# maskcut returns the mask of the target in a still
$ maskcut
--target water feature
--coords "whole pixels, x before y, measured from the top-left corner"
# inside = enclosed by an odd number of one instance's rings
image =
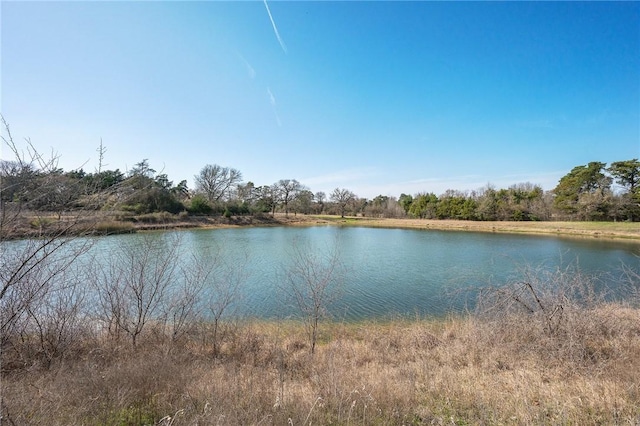
[[[335,317],[349,319],[376,318],[394,315],[430,315],[437,316],[471,307],[473,300],[468,297],[477,287],[502,284],[517,279],[522,268],[528,266],[551,269],[577,264],[582,272],[606,277],[610,284],[617,285],[623,264],[637,268],[640,264],[640,244],[609,240],[446,231],[389,229],[326,226],[322,227],[286,227],[172,231],[149,234],[125,235],[98,238],[89,254],[99,254],[98,258],[112,255],[123,244],[134,244],[141,238],[157,238],[159,243],[170,236],[179,236],[181,247],[176,263],[184,261],[187,256],[214,253],[226,264],[241,269],[244,278],[242,303],[237,307],[238,314],[266,318],[283,318],[292,314],[291,308],[283,303],[279,285],[285,277],[293,247],[320,252],[336,251],[344,267],[343,284],[338,301],[331,307]]]

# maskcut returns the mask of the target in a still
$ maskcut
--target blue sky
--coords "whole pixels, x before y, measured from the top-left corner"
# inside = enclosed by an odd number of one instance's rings
[[[192,187],[194,177],[206,163],[238,168],[246,181],[265,186],[282,179],[296,179],[315,192],[344,187],[363,197],[479,189],[489,183],[501,188],[524,181],[539,184],[549,191],[572,167],[594,161],[610,162],[640,157],[640,3],[636,2],[233,2],[37,2],[1,1],[1,110],[16,140],[28,138],[43,152],[57,151],[65,171],[80,167],[93,172],[98,165],[97,151],[101,138],[106,149],[105,167],[125,171],[144,158],[176,183],[186,178]]]

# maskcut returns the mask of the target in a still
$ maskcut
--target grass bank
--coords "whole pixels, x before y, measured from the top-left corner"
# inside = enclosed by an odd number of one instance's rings
[[[194,327],[189,335],[173,343],[155,332],[147,333],[137,347],[86,331],[68,348],[65,357],[47,368],[36,360],[2,374],[2,416],[7,425],[246,425],[377,424],[381,425],[482,424],[637,424],[640,420],[640,311],[623,305],[602,305],[592,309],[566,312],[562,329],[550,334],[538,316],[505,314],[498,317],[461,317],[432,321],[428,320],[323,324],[316,353],[311,356],[303,327],[297,323],[252,321],[227,326],[219,351],[214,354],[205,324]],[[4,353],[5,368],[10,353]],[[26,351],[21,361],[29,360]]]
[[[152,230],[205,228],[209,229],[257,226],[305,226],[328,225],[441,230],[569,236],[640,241],[640,222],[542,222],[472,221],[346,217],[323,215],[284,214],[251,216],[236,216],[228,218],[220,216],[191,216],[184,214],[155,213],[144,215],[99,212],[80,216],[71,214],[64,216],[25,213],[9,228],[3,229],[3,238],[8,239],[54,235],[67,227],[69,233],[110,234]]]
[[[323,220],[329,223],[345,226],[356,226],[394,228],[421,229],[486,232],[548,235],[616,239],[640,240],[640,222],[543,222],[471,221],[443,220],[409,219],[374,218],[358,217],[341,218],[336,216],[315,216],[319,220]]]
[[[60,215],[44,212],[24,212],[20,215],[12,218],[10,225],[3,228],[1,238],[5,240],[46,236],[93,235],[106,235],[158,230],[183,229],[206,229],[260,226],[291,226],[324,224],[331,223],[324,219],[312,216],[275,214],[275,216],[268,215],[242,216],[225,217],[221,216],[193,216],[186,214],[171,214],[166,212],[137,215],[120,212],[83,212]]]

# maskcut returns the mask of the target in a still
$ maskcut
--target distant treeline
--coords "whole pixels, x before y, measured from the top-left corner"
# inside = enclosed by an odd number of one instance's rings
[[[433,219],[532,221],[538,220],[635,221],[640,220],[640,162],[636,159],[611,163],[594,162],[575,167],[550,191],[545,191],[537,184],[519,183],[502,190],[489,185],[474,191],[449,190],[439,195],[427,191],[412,195],[401,194],[398,198],[382,195],[369,199],[359,197],[348,189],[337,188],[330,194],[314,192],[294,179],[283,179],[273,184],[257,186],[252,181],[244,182],[240,170],[213,164],[207,165],[195,176],[195,189],[188,188],[186,179],[174,184],[165,173],[156,173],[145,158],[128,171],[98,169],[92,173],[81,170],[65,171],[57,166],[56,158],[45,161],[40,155],[25,159],[13,145],[9,145],[16,155],[16,160],[0,160],[1,198],[2,203],[18,204],[29,210],[56,212],[80,210],[116,210],[138,214],[160,212],[234,216],[271,213],[360,215],[374,217],[407,217]]]
[[[476,191],[464,192],[450,190],[439,196],[432,193],[423,193],[413,196],[402,194],[398,200],[405,213],[413,217],[436,219],[489,220],[514,221],[563,220],[604,221],[624,220],[633,221],[640,219],[640,192],[638,183],[640,179],[640,162],[636,159],[614,162],[607,168],[606,163],[595,162],[575,167],[566,175],[561,178],[558,184],[553,190],[545,192],[540,186],[529,183],[516,184],[506,189],[497,189],[490,185]],[[619,186],[615,192],[612,187],[614,182]]]

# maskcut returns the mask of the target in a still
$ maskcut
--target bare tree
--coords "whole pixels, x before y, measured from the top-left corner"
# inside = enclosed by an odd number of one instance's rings
[[[314,196],[314,200],[317,206],[317,213],[322,213],[324,210],[324,204],[326,200],[326,195],[324,192],[320,191],[316,192]]]
[[[150,235],[139,237],[134,240],[124,240],[118,249],[106,262],[107,268],[97,271],[94,281],[98,298],[99,316],[107,325],[110,332],[117,337],[123,332],[131,339],[132,346],[136,346],[139,337],[149,322],[153,320],[161,322],[166,319],[160,314],[167,312],[163,305],[166,301],[171,287],[177,276],[177,265],[176,258],[179,252],[180,239],[173,234],[164,239],[154,238]]]
[[[355,200],[356,196],[354,193],[346,189],[335,188],[331,195],[331,200],[337,204],[341,214],[341,217],[344,217],[346,209],[349,204]]]
[[[318,335],[319,322],[329,315],[328,306],[337,299],[341,292],[341,286],[344,279],[345,269],[341,261],[337,249],[332,249],[324,252],[315,250],[310,247],[294,244],[290,258],[290,263],[285,272],[284,282],[282,288],[286,299],[297,309],[303,320],[310,346],[310,352],[314,354]]]
[[[162,302],[164,311],[162,315],[168,328],[171,343],[175,343],[183,336],[190,332],[195,325],[201,320],[204,314],[203,299],[213,267],[218,260],[200,256],[192,255],[188,261],[180,265],[179,284],[170,287],[166,300]]]
[[[216,262],[210,278],[207,282],[207,288],[209,292],[207,304],[210,315],[209,320],[211,324],[211,335],[214,357],[219,353],[221,341],[229,329],[233,324],[227,320],[233,317],[234,311],[243,296],[243,286],[247,278],[244,265],[247,261],[246,256],[243,262],[234,261],[233,264],[220,260]]]
[[[26,305],[27,328],[22,330],[20,342],[25,343],[32,341],[31,350],[40,357],[48,368],[55,360],[63,358],[69,350],[79,343],[81,338],[88,328],[85,320],[87,291],[81,271],[75,268],[69,268],[64,270],[55,282],[47,288],[37,304],[30,304]]]
[[[78,239],[74,237],[90,229],[90,223],[83,222],[83,211],[62,218],[58,212],[56,220],[30,209],[52,190],[50,176],[56,176],[58,157],[54,152],[49,159],[41,154],[30,141],[26,140],[26,153],[15,144],[8,125],[2,117],[3,132],[2,141],[15,158],[10,162],[3,162],[2,173],[0,177],[0,249],[0,342],[0,351],[4,351],[11,340],[35,323],[43,331],[45,320],[35,315],[43,311],[35,308],[44,306],[49,295],[58,287],[64,273],[74,261],[90,248],[92,243],[90,239]],[[13,242],[7,240],[25,235],[36,237]],[[55,222],[49,227],[49,222]]]
[[[242,180],[242,176],[241,172],[235,169],[216,165],[205,165],[197,176],[195,175],[196,190],[204,194],[212,202],[224,201],[231,196],[231,190],[235,188]]]
[[[149,234],[122,241],[115,251],[109,254],[107,258],[92,262],[97,265],[93,279],[98,301],[98,318],[105,326],[110,335],[117,339],[122,335],[127,336],[135,347],[148,324],[152,323],[162,328],[172,344],[188,333],[202,320],[211,324],[212,338],[214,353],[218,353],[220,340],[225,330],[225,319],[233,313],[233,308],[241,296],[246,273],[241,262],[227,263],[217,249],[187,256],[182,254],[182,242],[179,234],[160,235]]]
[[[280,200],[284,207],[285,211],[285,215],[289,216],[288,215],[289,209],[289,203],[296,198],[298,194],[302,188],[301,184],[295,179],[284,179],[278,181],[275,185],[278,190]]]
[[[261,200],[264,205],[270,209],[272,217],[274,216],[277,208],[280,203],[282,203],[282,192],[280,186],[276,183],[269,186],[263,187],[262,196]]]
[[[227,319],[233,317],[235,308],[242,297],[242,288],[246,280],[245,264],[248,258],[243,260],[235,259],[231,262],[226,261],[221,254],[220,248],[215,248],[209,251],[190,256],[189,260],[180,266],[179,279],[179,284],[170,288],[165,316],[171,333],[171,339],[174,343],[180,336],[188,332],[197,323],[201,320],[209,326],[214,355],[219,354],[220,344],[231,324]]]

